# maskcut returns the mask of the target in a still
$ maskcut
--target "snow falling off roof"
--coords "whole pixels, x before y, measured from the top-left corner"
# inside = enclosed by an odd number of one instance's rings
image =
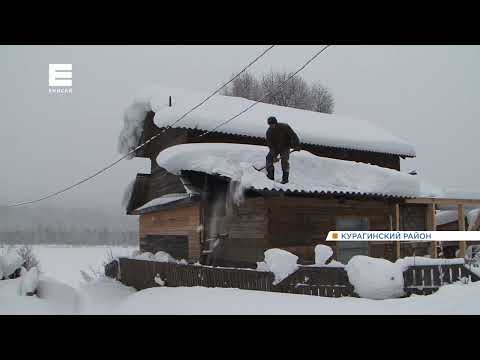
[[[367,164],[327,158],[318,157],[306,151],[292,153],[290,159],[290,183],[284,185],[267,179],[265,173],[256,171],[251,165],[264,166],[268,148],[263,146],[238,144],[212,143],[196,143],[179,145],[168,148],[160,153],[157,159],[158,164],[172,173],[179,175],[181,170],[191,170],[225,176],[238,181],[243,188],[263,189],[285,191],[354,193],[372,195],[413,197],[418,196],[420,189],[418,178],[398,171]],[[280,181],[282,175],[280,164],[276,163],[275,178]]]
[[[352,149],[411,156],[415,156],[415,151],[412,145],[371,123],[361,120],[281,106],[260,103],[247,112],[216,130],[220,132],[259,137],[264,137],[267,129],[266,119],[270,116],[276,116],[279,122],[286,122],[297,132],[302,143]],[[125,154],[136,146],[141,135],[138,129],[144,119],[146,112],[151,110],[155,112],[154,122],[157,126],[162,127],[172,124],[185,113],[208,96],[208,94],[170,88],[151,87],[142,91],[125,113],[124,124],[119,143],[119,151]],[[195,128],[206,130],[210,130],[237,114],[254,102],[243,98],[216,95],[179,122],[175,127]],[[172,96],[172,107],[168,106],[169,96]]]

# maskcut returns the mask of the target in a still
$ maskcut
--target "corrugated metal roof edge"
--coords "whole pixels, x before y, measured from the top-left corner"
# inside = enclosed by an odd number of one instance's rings
[[[276,193],[304,194],[327,195],[335,195],[366,196],[377,197],[400,198],[404,199],[409,198],[414,198],[417,196],[412,196],[393,194],[379,193],[365,192],[343,191],[316,191],[318,190],[311,191],[299,190],[295,190],[285,189],[287,190],[279,189],[270,189],[265,187],[263,188],[256,188],[252,186],[248,188],[249,190]]]
[[[338,146],[326,145],[310,143],[303,142],[303,144],[314,146],[320,146],[348,150],[354,150],[359,151],[376,153],[392,155],[403,156],[412,158],[416,157],[416,154],[397,153],[382,151],[369,150],[360,148],[350,147],[342,147]],[[250,138],[263,139],[263,137],[247,135],[227,132],[215,131],[214,133],[220,134],[229,135],[241,136]],[[172,128],[186,129],[202,131],[209,131],[204,129],[196,128],[181,126],[173,126]],[[163,128],[165,127],[160,127]]]

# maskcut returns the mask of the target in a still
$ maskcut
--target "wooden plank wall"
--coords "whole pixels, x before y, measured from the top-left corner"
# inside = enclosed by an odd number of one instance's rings
[[[268,220],[266,202],[262,196],[257,198],[248,198],[238,206],[227,207],[226,227],[228,230],[229,236],[226,241],[225,252],[225,258],[251,262],[262,261],[264,257],[264,251],[270,247],[266,237],[267,232]]]
[[[360,216],[369,218],[370,230],[390,230],[391,223],[390,216],[394,216],[394,204],[378,201],[371,201],[347,200],[341,203],[337,200],[293,197],[270,198],[267,205],[270,219],[268,227],[268,240],[271,247],[279,247],[294,253],[308,262],[314,262],[314,247],[318,244],[324,244],[333,248],[335,258],[339,251],[334,243],[325,241],[329,231],[336,229],[336,216]],[[378,243],[371,242],[369,248],[369,256],[382,257],[393,260],[395,256],[392,242]],[[276,242],[276,236],[284,238],[290,232],[291,238],[300,245],[292,246]]]
[[[423,231],[427,229],[427,205],[423,204],[402,204],[400,207],[400,222],[402,231],[414,231],[416,230]],[[429,254],[430,242],[401,242],[401,257],[414,256],[424,256]]]
[[[184,207],[152,213],[140,215],[139,237],[142,239],[147,235],[183,235],[188,236],[188,242],[189,260],[197,261],[200,256],[200,209],[198,205]]]

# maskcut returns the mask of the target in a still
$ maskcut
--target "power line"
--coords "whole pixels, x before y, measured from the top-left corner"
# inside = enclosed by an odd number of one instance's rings
[[[204,136],[209,133],[213,132],[222,126],[226,125],[228,123],[238,117],[252,108],[264,100],[267,96],[273,94],[267,92],[263,97],[252,104],[234,116],[210,130],[198,136],[200,137]],[[295,72],[291,75],[283,82],[279,86],[278,90],[272,93],[276,95],[283,86],[307,66],[325,50],[331,45],[327,45],[316,53],[303,65]]]
[[[224,88],[243,73],[251,66],[262,57],[276,45],[272,45],[264,51],[246,66],[236,75],[229,81],[223,85],[197,105],[195,106],[168,127],[172,127],[184,118],[193,111],[202,105],[216,94],[221,90]]]
[[[173,123],[164,128],[162,131],[150,138],[117,160],[87,177],[65,188],[53,193],[38,199],[2,206],[6,208],[30,204],[42,201],[54,197],[67,191],[97,176],[111,168],[143,147],[152,141],[174,125],[180,121],[193,111],[202,105],[237,78],[262,57],[273,48],[277,45],[272,45],[266,49],[248,64],[238,73],[231,79],[216,90],[199,103],[193,107]]]

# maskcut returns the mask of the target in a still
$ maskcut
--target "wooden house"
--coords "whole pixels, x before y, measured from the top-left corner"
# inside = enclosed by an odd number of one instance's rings
[[[263,259],[264,250],[275,247],[285,249],[299,256],[301,263],[308,264],[314,262],[314,245],[325,243],[326,236],[330,230],[424,230],[435,228],[435,199],[424,197],[416,183],[418,177],[400,172],[400,159],[415,157],[413,146],[369,122],[261,103],[246,113],[230,122],[226,121],[252,103],[245,99],[217,96],[176,123],[200,99],[200,95],[175,90],[149,89],[146,96],[140,97],[127,110],[119,148],[124,154],[153,137],[152,141],[135,152],[135,156],[151,159],[151,172],[137,174],[126,210],[128,214],[139,215],[139,243],[141,251],[165,251],[177,258],[224,266],[253,266]],[[273,182],[265,185],[262,181],[245,185],[221,166],[198,166],[205,159],[226,163],[230,162],[218,150],[212,158],[211,143],[221,147],[231,144],[233,156],[251,151],[253,159],[260,165],[268,151],[265,145],[266,118],[273,115],[289,124],[298,134],[304,151],[291,157],[291,183],[283,185]],[[345,263],[354,255],[361,254],[394,260],[400,256],[436,254],[436,247],[428,243],[358,242],[327,243],[334,251],[334,259]],[[319,170],[309,176],[312,186],[297,186],[295,166],[306,161],[314,169],[332,165],[337,179],[331,183],[321,182],[327,173]],[[389,182],[399,184],[400,189],[390,189]],[[311,172],[307,166],[302,171]]]

